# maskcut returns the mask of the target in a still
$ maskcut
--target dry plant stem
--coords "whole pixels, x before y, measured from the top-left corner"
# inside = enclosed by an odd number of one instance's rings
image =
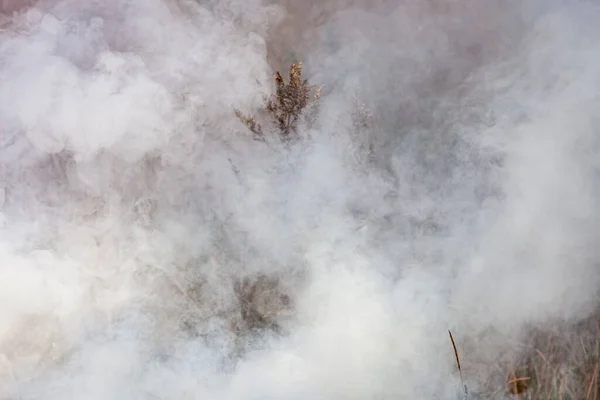
[[[590,382],[586,393],[586,400],[596,400],[596,394],[597,390],[593,392],[592,393],[592,388],[593,388],[597,387],[597,380],[598,366],[598,362],[596,362],[595,365],[593,372],[590,378]],[[593,394],[593,397],[590,396]]]
[[[260,124],[256,121],[255,117],[251,116],[247,116],[237,109],[234,109],[234,113],[238,118],[253,134],[254,140],[261,141],[265,141],[265,137]]]
[[[528,382],[532,379],[529,377],[517,377],[517,371],[513,368],[510,375],[511,377],[507,382],[508,392],[518,399],[520,394],[528,390]]]
[[[451,332],[449,329],[448,331],[453,348],[456,360],[460,378],[462,384],[464,389],[464,399],[467,400],[468,398],[468,390],[467,386],[464,382],[461,369],[460,362],[456,345]]]

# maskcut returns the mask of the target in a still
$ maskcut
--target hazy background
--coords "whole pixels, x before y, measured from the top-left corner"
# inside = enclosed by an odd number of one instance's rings
[[[585,317],[598,303],[599,146],[600,8],[596,1],[554,0],[411,1],[111,0],[39,0],[32,6],[5,0],[0,39],[0,397],[4,399],[449,399],[461,392],[447,329],[453,329],[465,366],[465,375],[472,392],[495,372],[497,358],[514,356],[525,328]],[[311,139],[289,148],[257,142],[232,113],[233,107],[254,111],[271,87],[271,72],[303,59],[307,79],[325,85],[321,117]],[[263,331],[241,338],[234,332],[241,316],[235,282],[262,274],[278,279],[277,294],[264,295],[265,309],[276,310],[280,332]],[[350,131],[351,95],[356,94],[376,115],[372,130],[358,137]],[[372,146],[375,160],[365,161],[364,146]]]

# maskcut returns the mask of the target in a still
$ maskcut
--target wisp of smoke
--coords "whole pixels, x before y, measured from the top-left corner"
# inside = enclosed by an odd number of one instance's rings
[[[461,398],[461,388],[447,331],[454,332],[472,393],[493,371],[494,356],[509,351],[527,326],[584,317],[597,305],[598,272],[600,71],[600,7],[592,1],[544,0],[468,2],[464,0],[272,2],[257,0],[40,0],[32,4],[2,1],[5,13],[0,39],[0,399],[348,399]],[[256,142],[234,115],[232,108],[257,109],[272,85],[271,69],[303,58],[310,81],[325,85],[319,122],[306,139],[291,146]],[[375,124],[360,138],[350,132],[353,92],[373,111]],[[270,328],[249,325],[244,316],[259,309],[272,316]],[[359,156],[365,142],[372,148],[372,158]]]

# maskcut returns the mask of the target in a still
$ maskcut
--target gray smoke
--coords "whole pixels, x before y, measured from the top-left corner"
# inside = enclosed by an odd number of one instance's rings
[[[270,2],[258,0],[41,0],[6,17],[0,36],[0,225],[0,399],[355,399],[452,398],[462,393],[447,329],[455,332],[472,392],[494,372],[494,359],[516,347],[526,327],[585,317],[598,304],[599,145],[600,7],[592,1],[433,1],[421,2],[373,1]],[[307,139],[291,147],[257,142],[233,114],[233,108],[255,111],[271,88],[272,70],[302,59],[310,82],[325,84],[319,123]],[[264,314],[273,313],[276,327],[239,335],[244,310],[239,291],[253,297]],[[354,94],[375,114],[371,130],[356,136],[351,121]],[[262,293],[243,285],[258,279]]]

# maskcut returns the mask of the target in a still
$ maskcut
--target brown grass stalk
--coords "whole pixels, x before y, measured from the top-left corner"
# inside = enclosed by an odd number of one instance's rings
[[[457,349],[453,336],[450,330],[448,330],[449,336],[453,347],[455,358],[456,360],[459,373],[460,379],[464,389],[464,396],[465,400],[468,399],[468,390],[467,386],[464,382],[463,376],[462,375],[462,371],[460,363],[460,361]]]

